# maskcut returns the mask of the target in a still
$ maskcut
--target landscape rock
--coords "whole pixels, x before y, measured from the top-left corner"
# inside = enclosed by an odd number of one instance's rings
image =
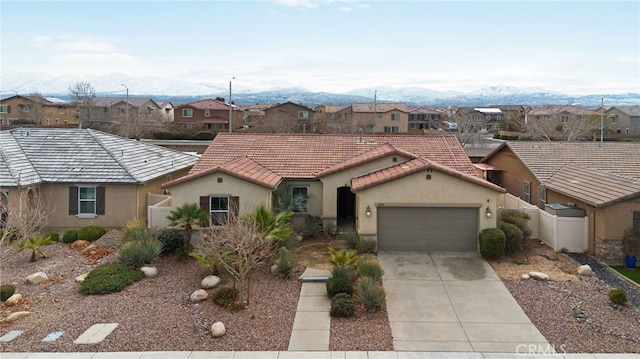
[[[207,299],[208,295],[208,294],[204,289],[200,289],[193,292],[190,297],[191,302],[198,302]]]
[[[522,274],[521,277],[521,279],[530,279],[530,276],[527,274]]]
[[[549,280],[550,278],[550,276],[545,273],[541,272],[535,272],[533,271],[528,273],[529,277],[538,280]]]
[[[19,303],[19,302],[22,298],[22,295],[17,293],[9,297],[4,303],[7,306],[13,306]]]
[[[211,325],[211,332],[214,338],[216,338],[224,336],[226,334],[226,330],[224,324],[221,322],[217,322]]]
[[[90,244],[81,251],[81,253],[85,254],[95,250],[97,248],[96,245],[92,244]],[[82,241],[85,242],[87,241]]]
[[[145,266],[140,268],[140,269],[143,273],[144,271],[145,277],[150,278],[156,277],[158,274],[158,269],[154,267],[149,266]]]
[[[279,269],[278,270],[278,265],[275,264],[270,267],[270,271],[273,275],[274,274],[278,273]]]
[[[43,283],[48,281],[48,279],[47,275],[43,272],[36,272],[26,277],[26,281],[31,284],[37,285],[38,284]]]
[[[11,322],[18,320],[31,314],[30,312],[26,311],[19,311],[21,312],[16,312],[9,315],[4,321],[8,323]]]
[[[593,276],[594,274],[592,269],[589,265],[585,264],[578,267],[578,274],[582,276]]]
[[[220,277],[213,275],[209,275],[202,279],[201,283],[201,287],[205,289],[210,289],[214,288],[219,285],[220,281]]]
[[[69,246],[73,249],[79,249],[84,248],[90,244],[91,243],[85,240],[76,240]]]
[[[75,280],[76,283],[83,283],[87,276],[88,276],[89,272],[88,272],[76,277]]]

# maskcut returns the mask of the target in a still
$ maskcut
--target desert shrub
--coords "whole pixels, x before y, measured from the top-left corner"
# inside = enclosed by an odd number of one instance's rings
[[[86,226],[77,231],[77,239],[80,240],[90,241],[94,241],[98,239],[106,233],[106,231],[103,227],[99,226]]]
[[[341,251],[337,251],[334,247],[328,247],[329,252],[331,253],[331,257],[329,261],[332,266],[352,266],[357,262],[359,258],[356,250],[350,249],[345,249]]]
[[[509,223],[514,225],[518,227],[522,231],[523,235],[523,239],[528,239],[534,231],[528,226],[528,220],[532,218],[525,212],[519,210],[513,209],[502,209],[500,216],[500,223]]]
[[[354,301],[350,298],[340,297],[341,298],[336,298],[331,301],[330,314],[333,317],[349,317],[354,315],[355,311],[355,305]]]
[[[352,249],[356,249],[358,246],[359,238],[357,233],[353,227],[348,227],[339,233],[338,238],[339,240],[343,240],[346,244],[348,248]]]
[[[349,295],[353,294],[354,289],[351,281],[347,279],[339,277],[336,278],[332,277],[327,280],[326,284],[327,294],[329,298],[333,298],[337,294],[341,293],[345,293]]]
[[[77,230],[73,229],[75,230],[70,230],[66,231],[63,235],[63,243],[72,243],[76,241],[78,236],[78,230]]]
[[[141,270],[132,268],[118,263],[105,263],[96,267],[90,272],[82,283],[79,288],[79,292],[86,295],[91,294],[104,294],[121,291],[127,286],[143,278],[144,274]]]
[[[357,268],[358,272],[361,277],[367,277],[371,278],[375,281],[380,281],[384,273],[384,271],[378,263],[372,260],[366,260],[364,261],[359,261]]]
[[[330,273],[332,278],[343,278],[347,280],[349,280],[353,279],[355,275],[355,271],[354,267],[350,266],[334,266],[333,268],[332,266]]]
[[[317,236],[321,234],[322,230],[322,221],[321,217],[317,216],[307,215],[305,218],[305,223],[303,231],[304,236],[312,238]]]
[[[352,297],[352,296],[346,293],[338,293],[331,299],[333,300],[342,298],[346,298],[351,299]]]
[[[178,229],[164,228],[157,233],[157,238],[162,244],[162,254],[175,253],[183,249],[184,231]]]
[[[377,312],[382,306],[385,302],[385,293],[383,287],[376,282],[373,278],[367,277],[360,278],[356,287],[356,296],[360,302],[364,305],[367,311],[372,312]]]
[[[497,228],[488,228],[482,230],[480,234],[479,239],[480,252],[483,257],[490,258],[495,258],[503,256],[505,253],[505,246],[506,240],[504,232]]]
[[[297,261],[294,256],[289,250],[284,247],[281,247],[276,257],[275,262],[277,266],[278,270],[285,278],[289,278],[293,270],[297,265]]]
[[[358,252],[363,253],[377,253],[377,242],[373,240],[360,240],[357,245]]]
[[[150,240],[154,239],[155,235],[153,231],[147,227],[146,221],[139,219],[135,219],[128,222],[122,230],[122,236],[123,242],[138,241]]]
[[[133,268],[139,268],[147,264],[149,264],[162,252],[162,243],[156,240],[137,240],[135,241],[128,242],[121,247],[117,255],[117,262],[123,265]]]
[[[504,222],[500,224],[500,229],[505,235],[505,252],[508,254],[512,253],[516,253],[522,250],[523,237],[523,233],[518,227],[510,223]]]
[[[4,302],[14,294],[15,294],[15,286],[10,284],[5,284],[7,285],[0,285],[0,301]]]
[[[59,242],[60,238],[59,233],[54,231],[50,231],[45,234],[44,237],[48,237],[50,239],[55,242]]]
[[[212,301],[216,304],[223,307],[232,307],[236,301],[238,297],[238,291],[236,288],[224,287],[216,291],[212,296]]]
[[[627,295],[625,290],[621,287],[616,287],[618,288],[611,289],[608,294],[610,301],[615,304],[620,305],[625,305],[627,302]]]

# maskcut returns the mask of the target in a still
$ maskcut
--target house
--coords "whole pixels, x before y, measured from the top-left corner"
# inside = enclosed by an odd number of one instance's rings
[[[315,117],[316,111],[312,108],[291,102],[285,102],[264,109],[264,115],[256,125],[256,129],[260,132],[279,132],[302,133],[311,133],[318,132],[320,124]]]
[[[574,141],[584,139],[589,139],[595,135],[600,124],[601,117],[601,113],[576,106],[554,106],[556,105],[539,108],[532,108],[525,114],[525,123],[529,131],[537,137],[550,140]],[[609,135],[612,130],[605,129],[604,134]]]
[[[179,105],[174,107],[174,123],[183,129],[188,130],[209,130],[215,132],[228,132],[230,120],[232,124],[231,131],[239,130],[243,125],[243,114],[241,109],[235,105],[226,103],[221,99],[206,99],[200,101]]]
[[[0,101],[0,126],[25,126],[29,125],[36,126],[62,126],[66,125],[77,126],[78,124],[77,110],[76,105],[68,101],[53,97],[45,97],[37,95],[17,95],[4,98]]]
[[[406,104],[402,103],[353,103],[352,105],[336,112],[336,117],[347,129],[346,133],[408,133],[408,109]]]
[[[499,108],[495,107],[488,108],[482,107],[460,107],[455,113],[454,117],[459,126],[462,127],[462,131],[470,133],[485,130],[488,132],[497,132],[500,128],[500,122],[502,119],[503,113]]]
[[[613,136],[640,136],[640,106],[615,106],[604,111],[604,124]]]
[[[40,194],[55,209],[49,227],[59,229],[79,228],[90,225],[98,225],[108,228],[120,228],[133,219],[146,218],[148,194],[163,194],[162,183],[186,174],[195,163],[198,156],[168,149],[90,129],[28,128],[20,128],[11,130],[0,131],[0,192],[10,200],[15,192],[21,188],[36,189]]]
[[[506,188],[508,192],[544,210],[547,204],[557,204],[584,209],[589,221],[588,249],[604,259],[620,259],[622,255],[621,250],[621,240],[625,230],[635,224],[640,223],[640,143],[606,142],[554,142],[506,141],[481,161],[485,164],[486,178],[491,182]]]
[[[443,112],[442,110],[423,107],[419,108],[411,109],[408,113],[408,128],[409,132],[417,132],[421,133],[425,130],[435,130],[442,128],[443,120]]]
[[[174,120],[174,107],[173,103],[167,101],[163,101],[158,103],[163,120],[164,123],[172,123]]]
[[[478,177],[455,135],[326,135],[310,134],[220,133],[212,142],[188,175],[163,184],[171,192],[173,207],[189,203],[199,203],[202,209],[211,214],[212,225],[223,225],[230,214],[247,214],[260,205],[273,209],[273,191],[284,190],[307,198],[305,208],[294,215],[293,222],[299,227],[307,216],[316,216],[322,219],[324,230],[330,232],[347,227],[354,227],[363,239],[376,240],[380,249],[442,250],[477,250],[478,233],[482,229],[495,226],[496,201],[504,189]]]

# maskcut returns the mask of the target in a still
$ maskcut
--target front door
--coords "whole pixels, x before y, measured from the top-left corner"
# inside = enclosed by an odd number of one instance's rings
[[[348,186],[346,186],[337,188],[337,222],[338,230],[344,227],[355,227],[355,201],[355,195]]]

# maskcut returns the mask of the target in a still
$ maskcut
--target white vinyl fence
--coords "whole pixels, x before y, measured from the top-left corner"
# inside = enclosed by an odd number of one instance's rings
[[[147,196],[148,212],[147,216],[148,222],[148,228],[164,228],[168,227],[169,223],[166,217],[169,215],[172,209],[172,200],[171,196],[165,195],[156,195],[150,194]]]
[[[532,230],[532,238],[536,238],[551,246],[556,252],[565,249],[569,251],[578,253],[583,252],[588,249],[588,217],[559,217],[542,210],[536,206],[528,203],[515,196],[507,193],[500,197],[498,205],[500,208],[515,209],[525,212],[530,215],[529,225]]]

